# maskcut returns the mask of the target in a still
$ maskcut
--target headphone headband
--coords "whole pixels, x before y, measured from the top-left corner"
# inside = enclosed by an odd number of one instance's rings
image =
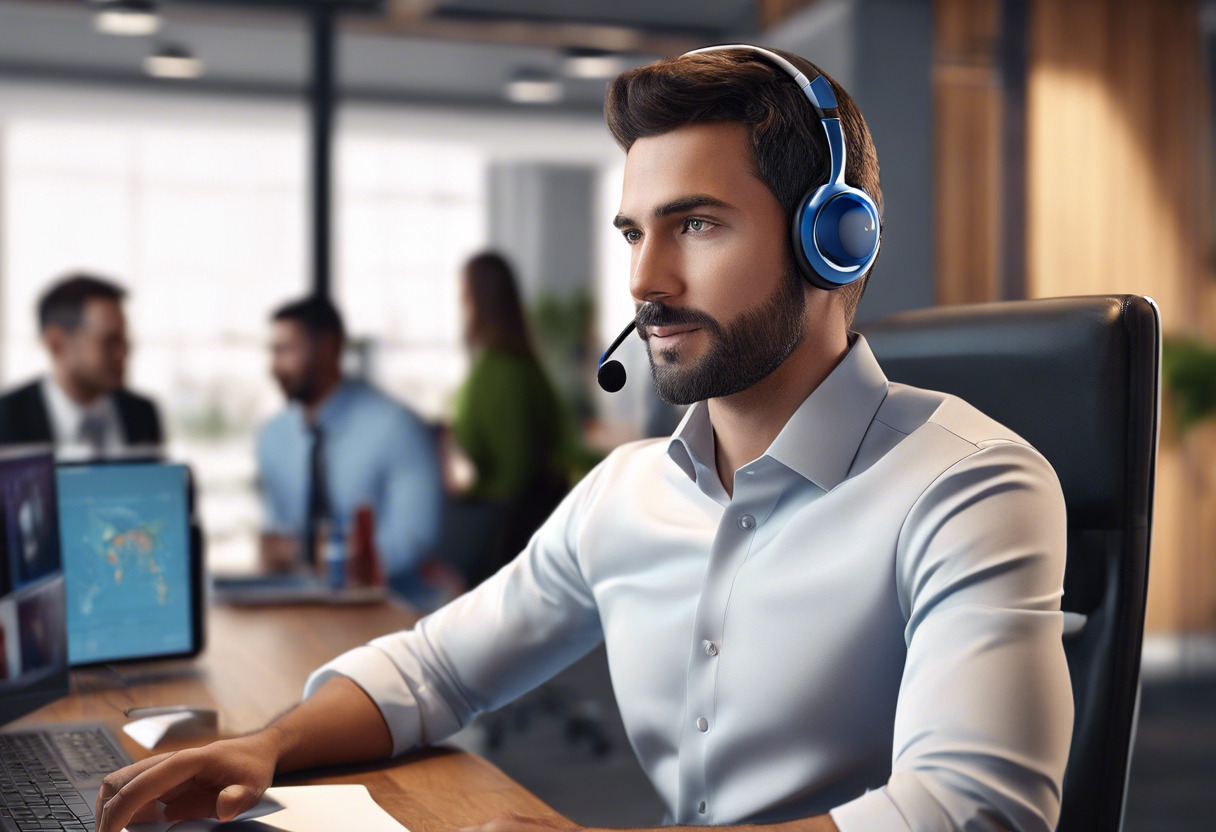
[[[810,101],[820,119],[828,117],[824,111],[837,109],[837,103],[830,82],[821,74],[817,74],[814,79],[808,80],[807,76],[786,58],[770,50],[747,44],[727,44],[699,48],[683,54],[688,55],[730,50],[745,50],[763,56],[791,76]]]

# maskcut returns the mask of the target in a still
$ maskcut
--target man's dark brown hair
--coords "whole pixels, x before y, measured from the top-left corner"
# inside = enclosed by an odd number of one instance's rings
[[[813,187],[825,184],[830,174],[830,157],[825,132],[809,100],[788,74],[757,54],[743,49],[672,57],[621,73],[610,83],[605,104],[606,122],[617,144],[627,152],[638,139],[659,135],[692,123],[730,120],[744,124],[751,133],[755,174],[768,186],[784,209],[790,225],[804,195]],[[883,202],[877,157],[867,125],[851,96],[833,79],[804,58],[773,48],[811,79],[822,73],[832,85],[846,141],[847,158],[845,181],[870,195],[882,216]],[[847,323],[850,327],[873,267],[864,276],[838,290],[844,297]]]
[[[276,309],[270,319],[275,322],[288,321],[298,323],[313,339],[325,335],[335,335],[339,341],[345,340],[346,334],[341,315],[332,301],[325,297],[317,295],[311,295],[303,299],[290,302]]]
[[[116,284],[96,276],[84,273],[73,273],[63,277],[45,291],[38,302],[37,312],[40,331],[44,332],[51,326],[58,326],[69,332],[75,332],[81,326],[86,305],[92,300],[123,301],[127,291]]]

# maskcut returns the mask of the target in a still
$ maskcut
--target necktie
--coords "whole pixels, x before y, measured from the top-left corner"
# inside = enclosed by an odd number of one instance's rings
[[[304,533],[303,552],[306,563],[314,565],[318,564],[317,537],[323,522],[333,518],[329,501],[324,458],[324,442],[323,433],[319,425],[311,425],[309,429],[311,437],[306,521]]]
[[[89,414],[79,424],[77,440],[80,444],[87,446],[93,455],[100,455],[104,446],[106,427],[106,422],[101,416],[94,414]]]

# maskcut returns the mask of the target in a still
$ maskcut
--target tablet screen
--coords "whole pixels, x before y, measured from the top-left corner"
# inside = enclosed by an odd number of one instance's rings
[[[193,650],[193,602],[188,499],[189,476],[185,466],[160,464],[99,464],[62,466],[57,471],[62,549],[66,583],[69,662],[74,665],[186,654]]]

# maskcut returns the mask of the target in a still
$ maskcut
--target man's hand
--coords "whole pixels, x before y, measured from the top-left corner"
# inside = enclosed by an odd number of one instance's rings
[[[216,742],[204,747],[154,756],[110,774],[105,779],[95,805],[96,832],[120,832],[129,822],[170,821],[206,817],[228,820],[256,805],[273,780],[279,749],[272,732],[262,732],[246,737]]]
[[[120,832],[128,823],[206,817],[228,820],[255,805],[272,782],[274,774],[324,765],[337,765],[387,759],[392,751],[392,736],[377,706],[359,686],[345,676],[328,679],[314,694],[261,731],[244,737],[216,742],[205,747],[152,757],[110,774],[104,781],[95,808],[98,832]]]
[[[463,828],[459,832],[587,832],[587,828],[561,816],[546,818],[528,817],[512,813],[495,819],[483,825]]]

